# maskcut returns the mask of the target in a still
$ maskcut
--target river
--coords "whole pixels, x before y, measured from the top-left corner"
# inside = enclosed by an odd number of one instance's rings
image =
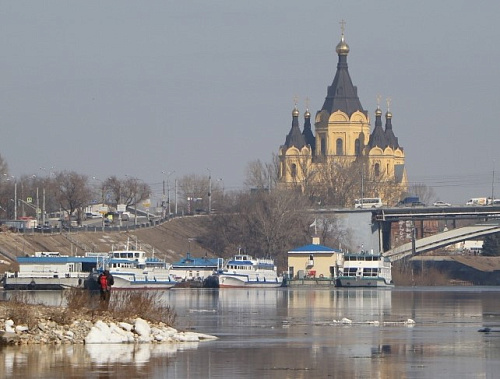
[[[304,289],[296,288],[264,289],[174,289],[165,291],[163,300],[172,306],[178,314],[176,327],[216,335],[220,339],[208,342],[156,345],[103,345],[11,346],[0,349],[0,377],[11,378],[295,378],[494,378],[500,377],[500,287],[397,287],[392,289]],[[54,305],[61,302],[61,293],[38,291],[33,295],[37,302]],[[483,327],[491,328],[490,333],[478,332]]]

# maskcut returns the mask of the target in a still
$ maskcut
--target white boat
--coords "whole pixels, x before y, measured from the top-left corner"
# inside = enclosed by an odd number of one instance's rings
[[[113,289],[170,289],[178,283],[170,272],[170,265],[165,262],[153,257],[149,259],[144,251],[136,250],[118,250],[107,253],[87,253],[83,256],[71,256],[61,255],[57,252],[38,252],[31,256],[17,258],[19,272],[6,272],[2,279],[4,290],[58,290],[70,288],[79,288],[98,289],[97,278],[104,269],[108,269],[114,278]]]
[[[97,288],[97,279],[99,274],[105,269],[109,270],[114,279],[113,290],[121,290],[138,289],[143,290],[158,289],[162,290],[172,288],[178,283],[175,279],[171,272],[171,265],[161,260],[154,257],[147,257],[146,252],[139,250],[130,250],[118,250],[110,252],[108,256],[99,265],[97,270],[91,276],[88,281],[88,288]]]
[[[391,261],[380,254],[376,254],[366,251],[362,251],[359,253],[345,253],[343,257],[343,263],[341,267],[340,273],[336,280],[337,287],[393,287],[391,268],[392,269]]]
[[[240,254],[235,256],[225,264],[224,268],[216,274],[220,288],[231,287],[241,287],[270,288],[281,287],[283,283],[283,277],[277,275],[277,268],[272,259],[256,259],[246,254]]]
[[[72,256],[62,255],[58,252],[36,252],[34,255],[16,258],[20,269],[16,272],[6,272],[2,278],[4,290],[59,290],[68,288],[79,287],[83,288],[86,279],[91,272],[97,268],[99,257],[95,255],[91,256]],[[101,256],[107,254],[101,252]]]

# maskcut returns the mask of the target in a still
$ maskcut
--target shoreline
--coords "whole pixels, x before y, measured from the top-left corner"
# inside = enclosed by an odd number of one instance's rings
[[[129,344],[142,343],[171,343],[194,342],[217,340],[216,336],[194,332],[180,331],[162,322],[151,322],[139,317],[129,318],[120,321],[105,311],[86,316],[73,316],[67,308],[46,306],[42,305],[22,304],[22,311],[28,322],[15,322],[15,307],[8,301],[0,301],[0,345],[47,344],[110,344],[125,343]]]

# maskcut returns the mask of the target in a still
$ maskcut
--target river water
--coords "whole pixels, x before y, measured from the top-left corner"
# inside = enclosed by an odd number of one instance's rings
[[[392,289],[300,289],[295,288],[265,289],[173,289],[165,292],[163,299],[174,308],[178,315],[176,327],[216,335],[220,339],[208,342],[156,345],[15,346],[0,349],[0,377],[13,378],[295,378],[500,378],[500,287],[397,287]],[[61,293],[38,291],[34,295],[37,302],[54,305],[61,303]],[[490,333],[478,332],[483,327],[491,328]]]

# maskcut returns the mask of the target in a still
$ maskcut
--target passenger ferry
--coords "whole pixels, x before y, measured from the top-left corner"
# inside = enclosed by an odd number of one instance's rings
[[[372,252],[362,251],[358,253],[345,253],[343,257],[343,263],[339,275],[336,280],[336,285],[340,287],[393,287],[392,274],[392,265],[388,258],[383,257],[381,254],[375,254]]]
[[[145,252],[141,250],[118,250],[110,252],[108,256],[103,258],[99,264],[97,270],[91,274],[87,281],[86,286],[91,289],[98,289],[97,280],[99,275],[102,270],[107,269],[114,278],[114,284],[111,289],[119,290],[140,289],[169,289],[173,287],[178,283],[171,272],[171,265],[155,257],[147,257]]]
[[[283,277],[277,275],[277,268],[272,259],[255,259],[251,256],[246,254],[240,254],[235,256],[226,263],[223,269],[217,272],[218,283],[220,288],[235,287],[273,288],[283,286]]]
[[[19,272],[6,272],[2,278],[4,290],[60,290],[70,288],[79,288],[98,289],[97,278],[104,269],[108,269],[114,278],[113,289],[170,289],[178,283],[170,272],[170,265],[163,261],[153,257],[147,257],[145,252],[140,250],[119,250],[110,252],[98,253],[89,252],[82,256],[72,256],[62,255],[58,252],[38,252],[31,256],[17,258]]]
[[[16,272],[6,272],[2,278],[4,290],[58,290],[76,287],[84,287],[85,281],[89,274],[97,268],[100,256],[96,255],[92,256],[72,256],[62,255],[58,252],[35,252],[33,256],[18,257],[17,262],[20,269]],[[101,253],[101,256],[107,256],[107,253]]]

